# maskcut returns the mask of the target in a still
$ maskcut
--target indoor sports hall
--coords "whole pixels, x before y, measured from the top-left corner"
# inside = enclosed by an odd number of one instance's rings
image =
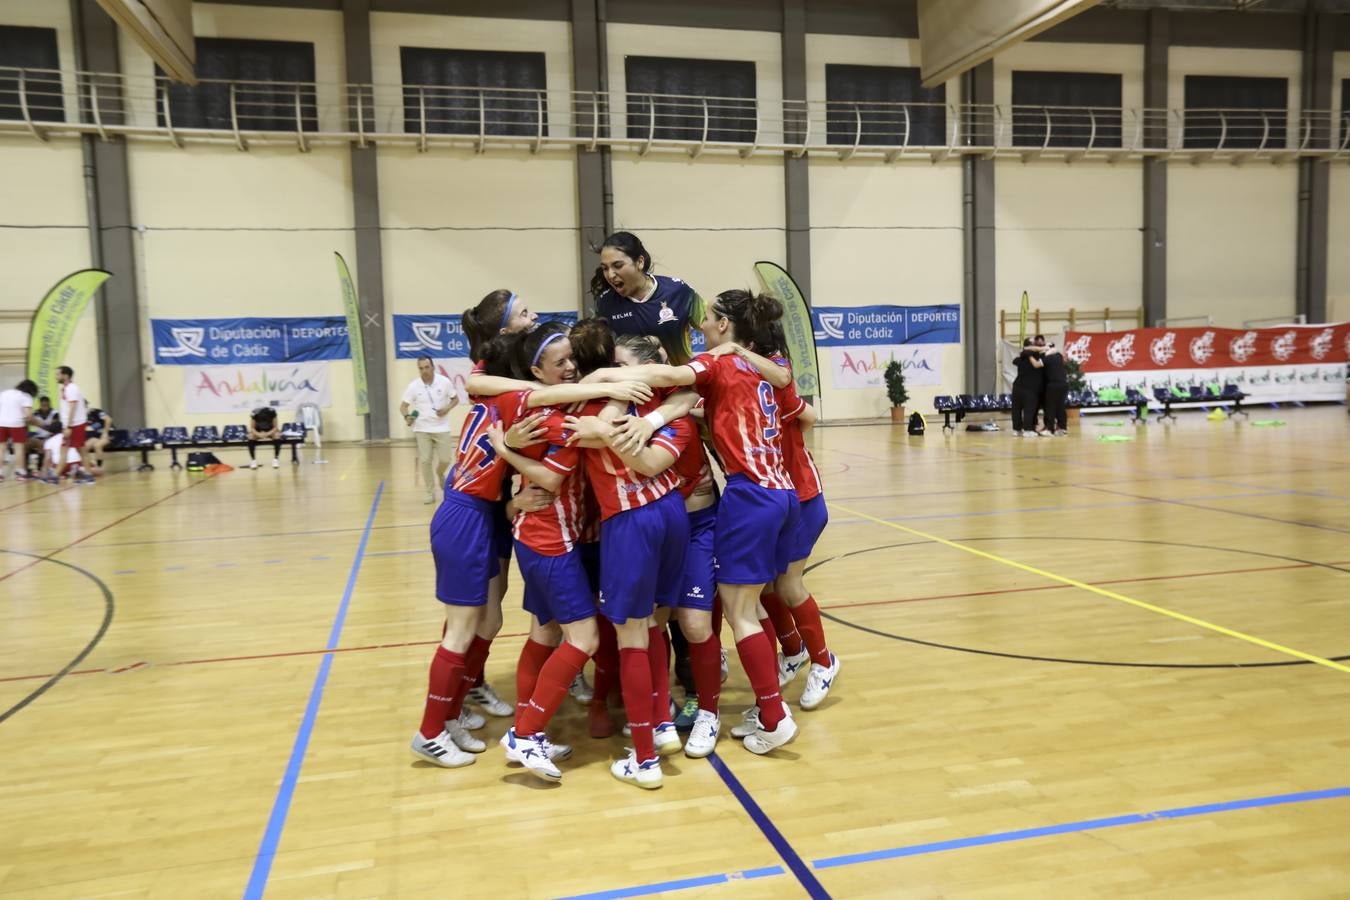
[[[878,898],[883,897],[1338,897],[1350,881],[1350,416],[1350,3],[1315,0],[760,0],[667,4],[635,0],[0,0],[0,638],[0,897]],[[718,498],[713,645],[680,610],[636,650],[605,598],[655,579],[613,522],[705,493]],[[585,595],[618,629],[618,679],[600,649],[573,680],[556,661],[580,639],[542,585],[527,522],[569,533],[560,498],[536,472],[569,459],[599,501],[599,585]],[[498,630],[459,615],[499,537],[443,526],[490,465],[510,506],[517,526]],[[594,388],[584,364],[585,328],[641,337],[665,360]],[[793,473],[785,514],[743,527],[740,486],[759,463]],[[731,528],[766,546],[778,580],[746,608]],[[549,392],[550,434],[521,447],[531,392]],[[780,548],[810,502],[829,522],[788,557]],[[619,461],[620,512],[608,510],[592,461]],[[707,455],[712,482],[675,474],[686,452]],[[543,763],[510,755],[537,719]],[[768,422],[749,436],[741,459],[722,422]],[[538,599],[563,622],[558,650],[547,644]],[[615,435],[644,421],[641,465]],[[697,394],[699,407],[667,417],[660,402]],[[773,462],[797,436],[806,469]],[[633,653],[655,699],[633,698]],[[716,750],[691,754],[709,720]]]

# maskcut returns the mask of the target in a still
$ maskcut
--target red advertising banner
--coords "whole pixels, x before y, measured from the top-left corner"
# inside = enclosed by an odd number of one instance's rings
[[[1293,326],[1247,329],[1205,328],[1149,328],[1107,333],[1069,332],[1066,336],[1065,354],[1081,364],[1085,373],[1132,371],[1181,370],[1265,367],[1269,366],[1343,364],[1350,361],[1350,322],[1335,325]]]
[[[1169,390],[1234,385],[1255,402],[1314,401],[1345,401],[1350,358],[1350,322],[1332,325],[1292,326],[1252,329],[1196,328],[1157,328],[1105,333],[1068,332],[1064,352],[1081,365],[1087,382],[1091,388],[1135,388],[1150,396],[1160,387]]]

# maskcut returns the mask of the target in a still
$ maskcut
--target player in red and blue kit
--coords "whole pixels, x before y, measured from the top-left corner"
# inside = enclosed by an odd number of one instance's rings
[[[786,337],[777,321],[753,340],[753,349],[737,347],[736,352],[775,385],[782,411],[784,462],[795,484],[801,511],[793,534],[789,565],[759,598],[768,616],[761,626],[783,646],[778,658],[780,687],[788,685],[809,660],[811,664],[799,703],[803,710],[815,709],[824,701],[837,677],[841,664],[828,648],[819,609],[803,582],[805,564],[828,521],[820,475],[801,434],[815,423],[815,411],[797,394],[786,352]],[[756,710],[748,710],[744,719],[751,723]]]
[[[557,407],[544,408],[545,441],[515,453],[504,441],[502,426],[530,412],[529,391],[500,395],[498,406],[513,411],[488,433],[496,452],[529,482],[540,485],[556,498],[547,508],[516,515],[513,524],[517,559],[524,581],[524,607],[532,616],[530,641],[540,644],[552,643],[550,633],[560,627],[564,640],[552,650],[530,686],[518,681],[517,723],[500,740],[509,761],[522,763],[531,773],[553,782],[562,778],[549,753],[550,743],[543,731],[568,693],[569,687],[598,647],[595,601],[582,556],[581,540],[587,528],[584,479],[580,466],[580,449],[568,445],[563,412]],[[532,375],[540,386],[557,385],[576,379],[566,325],[552,322],[518,338],[514,352],[516,375]]]
[[[625,377],[639,376],[656,386],[693,385],[705,400],[705,420],[710,425],[715,449],[728,475],[727,486],[719,504],[715,538],[716,576],[741,660],[756,696],[759,716],[758,728],[743,740],[747,749],[761,755],[792,741],[798,729],[780,694],[773,647],[757,621],[758,599],[762,588],[788,566],[799,503],[783,461],[780,408],[775,388],[749,363],[732,354],[717,357],[705,354],[683,367],[647,366],[622,371]],[[782,305],[770,297],[734,290],[721,293],[708,309],[702,329],[710,349],[740,339],[749,340],[782,315]]]
[[[660,787],[663,777],[658,753],[678,752],[682,745],[669,716],[669,658],[664,637],[654,622],[656,606],[676,607],[688,535],[688,520],[679,490],[680,479],[671,466],[695,437],[692,423],[683,418],[661,429],[637,454],[622,454],[606,446],[589,447],[584,454],[587,478],[601,509],[600,612],[615,626],[620,650],[621,689],[634,747],[628,756],[613,763],[611,773],[620,780],[645,788]],[[614,335],[602,319],[580,321],[571,334],[580,372],[614,364]],[[643,404],[589,403],[582,409],[582,419],[597,416],[606,423],[624,411],[639,416],[656,408],[663,398],[657,397]]]

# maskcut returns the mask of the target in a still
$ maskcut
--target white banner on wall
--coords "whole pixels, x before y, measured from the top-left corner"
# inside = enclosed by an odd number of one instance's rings
[[[891,359],[900,360],[908,387],[941,384],[941,345],[924,344],[881,346],[837,347],[830,349],[834,389],[863,389],[884,387],[884,371]]]
[[[325,362],[305,362],[274,365],[183,366],[185,410],[189,414],[208,413],[247,412],[260,406],[273,406],[280,409],[295,409],[300,403],[311,402],[325,408],[331,405],[329,364]]]
[[[1225,367],[1214,369],[1179,369],[1089,373],[1085,376],[1089,386],[1095,390],[1110,388],[1139,389],[1153,402],[1155,387],[1170,389],[1177,387],[1236,384],[1247,397],[1247,403],[1303,401],[1342,401],[1346,400],[1347,368],[1344,363],[1271,366]]]

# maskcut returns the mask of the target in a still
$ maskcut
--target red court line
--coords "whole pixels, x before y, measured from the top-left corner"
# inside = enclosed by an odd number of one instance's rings
[[[12,509],[35,502],[60,493],[73,489],[76,485],[70,484],[53,491],[50,491],[9,506],[0,507],[0,512]]]
[[[117,519],[106,525],[44,555],[33,559],[26,564],[12,571],[0,576],[1,582],[89,539],[114,527],[119,524],[192,488],[204,483],[208,479],[216,476],[208,474],[207,479],[190,483]]]

